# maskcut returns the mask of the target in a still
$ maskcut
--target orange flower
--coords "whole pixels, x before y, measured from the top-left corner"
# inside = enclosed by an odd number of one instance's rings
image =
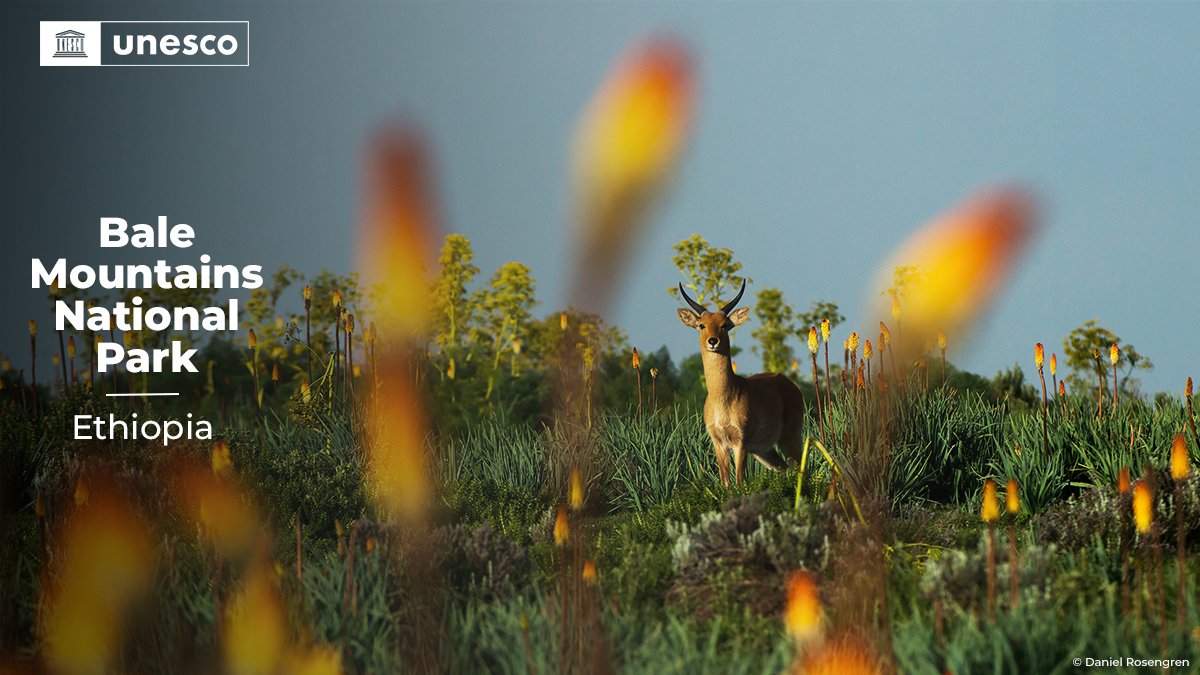
[[[1121,467],[1118,479],[1118,490],[1119,494],[1126,494],[1130,492],[1130,472],[1128,467]]]
[[[591,585],[595,583],[597,573],[595,560],[589,559],[585,561],[582,572],[582,579],[586,584]]]
[[[219,478],[224,478],[230,475],[233,467],[230,453],[230,449],[225,441],[219,440],[213,446],[211,452],[211,461],[213,474]]]
[[[659,38],[638,44],[626,52],[601,85],[583,112],[575,137],[573,157],[579,246],[573,296],[588,306],[605,306],[614,276],[624,264],[647,210],[668,183],[689,135],[695,90],[691,53],[676,41]]]
[[[1183,481],[1187,479],[1189,474],[1189,461],[1185,438],[1181,433],[1174,437],[1172,447],[1170,461],[1170,465],[1172,477],[1175,481]]]
[[[1152,505],[1152,496],[1149,488],[1145,481],[1138,481],[1134,489],[1133,508],[1135,520],[1138,532],[1142,534],[1148,534],[1153,520]]]
[[[999,515],[999,510],[997,500],[997,487],[995,481],[991,479],[987,479],[984,487],[982,511],[982,517],[985,522],[991,522],[996,520]]]
[[[994,300],[1035,229],[1034,205],[1028,194],[1019,189],[1001,188],[979,194],[937,219],[911,237],[881,268],[874,287],[885,288],[891,283],[896,267],[915,266],[922,272],[921,277],[905,289],[904,324],[906,335],[914,335],[913,345],[918,344],[941,328],[959,334]],[[893,312],[898,321],[898,305],[894,299]]]
[[[636,369],[640,369],[640,354],[635,346],[632,351],[632,368],[636,370]]]
[[[843,642],[820,650],[810,656],[804,655],[799,672],[803,675],[876,675],[881,672],[879,666],[864,647],[852,642]]]
[[[88,504],[90,497],[90,492],[87,480],[85,476],[82,475],[78,478],[74,496],[75,505],[80,506]]]
[[[567,510],[565,506],[560,506],[557,517],[555,521],[553,533],[556,545],[561,546],[566,543],[569,537],[569,528],[567,516]]]
[[[1056,355],[1052,354],[1050,358],[1050,368],[1052,375],[1056,375],[1057,366]]]
[[[1014,479],[1008,479],[1006,489],[1006,506],[1009,513],[1014,514],[1018,513],[1020,509],[1020,504],[1018,482]]]
[[[572,468],[570,475],[570,479],[569,500],[571,509],[577,511],[583,508],[584,500],[584,493],[580,470],[577,468]]]
[[[810,327],[807,343],[808,348],[811,354],[815,355],[817,353],[819,345],[818,346],[817,332],[816,327]]]
[[[787,601],[784,620],[786,630],[799,642],[806,642],[820,636],[822,631],[822,609],[819,591],[814,577],[806,571],[797,571],[789,575],[787,584]]]
[[[1036,343],[1035,348],[1035,363],[1039,371],[1041,371],[1043,367],[1044,363],[1044,346],[1040,343]]]
[[[385,334],[400,340],[420,328],[428,315],[427,272],[438,259],[433,249],[440,226],[440,215],[433,180],[434,172],[423,139],[411,129],[392,128],[376,137],[368,159],[366,201],[360,230],[358,256],[369,283],[380,284],[385,291],[375,304],[381,310],[376,318]]]

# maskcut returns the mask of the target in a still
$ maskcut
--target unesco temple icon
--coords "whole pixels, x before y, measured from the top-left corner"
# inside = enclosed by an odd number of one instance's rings
[[[56,34],[57,49],[53,57],[87,57],[84,48],[84,34],[73,30],[68,30]]]

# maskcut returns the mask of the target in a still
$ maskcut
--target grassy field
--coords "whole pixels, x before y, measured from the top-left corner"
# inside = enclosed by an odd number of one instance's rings
[[[1200,481],[1195,472],[1176,489],[1167,467],[1174,437],[1188,432],[1187,412],[1179,400],[1153,408],[1135,401],[1098,416],[1093,399],[1050,400],[1044,438],[1040,407],[1021,411],[949,389],[889,393],[883,398],[837,394],[824,446],[815,413],[808,416],[809,447],[803,470],[770,471],[750,462],[746,483],[724,488],[699,415],[683,408],[599,413],[592,423],[564,420],[536,427],[489,418],[452,437],[427,437],[428,517],[421,525],[397,524],[381,511],[365,462],[371,402],[281,420],[268,410],[262,425],[217,429],[231,465],[213,455],[213,441],[89,443],[66,438],[72,414],[109,412],[83,387],[33,417],[11,406],[0,420],[4,485],[3,562],[0,602],[5,672],[81,672],[54,643],[73,577],[106,563],[73,550],[72,523],[87,523],[113,493],[144,533],[143,584],[106,616],[123,629],[105,643],[102,669],[125,672],[206,672],[781,673],[820,651],[857,650],[887,673],[1074,673],[1073,658],[1187,658],[1192,673],[1200,666],[1200,618],[1196,581],[1200,576]],[[812,574],[820,596],[822,644],[795,640],[788,630],[789,579],[800,568]],[[989,529],[979,515],[987,478],[1020,485],[1020,509],[994,522],[995,558],[989,565]],[[1117,490],[1122,466],[1153,485],[1154,524],[1148,534],[1134,535],[1130,495]],[[555,532],[560,508],[570,503],[572,469],[580,470],[582,492],[564,517],[570,533]],[[190,507],[189,470],[206,474],[200,511]],[[73,626],[69,641],[101,640],[95,626]],[[1162,672],[1162,668],[1117,667],[1103,672]],[[1009,535],[1019,555],[1015,586]],[[233,523],[254,535],[220,534]],[[1177,559],[1180,529],[1188,544]]]

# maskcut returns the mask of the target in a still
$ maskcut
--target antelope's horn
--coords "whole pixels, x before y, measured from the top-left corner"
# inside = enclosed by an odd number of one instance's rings
[[[681,283],[679,285],[679,289],[683,297],[697,315],[701,315],[709,311],[702,305],[698,303],[688,296]]]
[[[744,277],[742,283],[740,290],[733,300],[728,303],[721,308],[720,312],[728,317],[728,313],[734,309],[742,297],[745,289],[746,283]]]

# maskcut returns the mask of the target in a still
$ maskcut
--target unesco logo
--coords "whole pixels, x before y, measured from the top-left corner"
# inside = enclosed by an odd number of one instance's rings
[[[40,21],[41,66],[249,66],[249,21],[104,21],[84,22]]]
[[[74,30],[67,30],[55,34],[57,48],[53,58],[86,58],[86,53],[84,47],[84,34]]]

